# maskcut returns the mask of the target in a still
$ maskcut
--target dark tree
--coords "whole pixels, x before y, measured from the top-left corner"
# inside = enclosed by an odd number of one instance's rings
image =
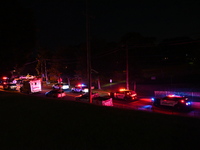
[[[19,5],[21,4],[16,1],[2,1],[0,5],[1,5],[0,12],[1,17],[0,30],[1,41],[0,48],[0,66],[4,71],[8,71],[12,70],[16,66],[20,66],[29,61],[30,61],[28,56],[33,50],[35,46],[36,36],[36,29],[33,14],[31,11],[24,8]]]

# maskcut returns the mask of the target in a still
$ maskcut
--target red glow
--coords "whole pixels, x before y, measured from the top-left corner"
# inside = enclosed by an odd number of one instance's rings
[[[80,87],[83,85],[79,84],[76,86]]]
[[[181,103],[184,103],[186,101],[182,100],[181,99]]]
[[[58,98],[65,97],[67,95],[64,93],[59,93],[57,96]]]
[[[4,80],[8,79],[8,77],[3,77]]]
[[[168,97],[174,97],[176,95],[168,95]]]

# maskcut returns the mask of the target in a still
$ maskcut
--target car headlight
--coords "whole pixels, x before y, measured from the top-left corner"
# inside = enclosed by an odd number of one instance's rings
[[[187,107],[188,106],[191,105],[191,102],[186,102]]]
[[[64,89],[68,89],[70,87],[68,85],[64,85],[63,88]]]
[[[89,90],[88,89],[84,89],[83,92],[89,92]]]

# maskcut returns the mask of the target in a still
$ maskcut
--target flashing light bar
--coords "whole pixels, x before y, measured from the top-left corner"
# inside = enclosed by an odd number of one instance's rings
[[[175,95],[168,95],[168,97],[175,97]]]
[[[167,95],[167,97],[181,97],[183,96],[172,94],[171,95]]]
[[[124,88],[120,89],[118,90],[120,91],[126,91],[126,89]]]
[[[82,87],[87,85],[81,84],[76,85],[79,87]]]

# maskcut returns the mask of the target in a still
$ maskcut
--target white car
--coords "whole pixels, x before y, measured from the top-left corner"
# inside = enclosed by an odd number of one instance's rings
[[[68,90],[69,89],[69,85],[65,83],[58,83],[56,84],[55,84],[51,87],[54,89],[60,89],[60,88],[64,90]]]

